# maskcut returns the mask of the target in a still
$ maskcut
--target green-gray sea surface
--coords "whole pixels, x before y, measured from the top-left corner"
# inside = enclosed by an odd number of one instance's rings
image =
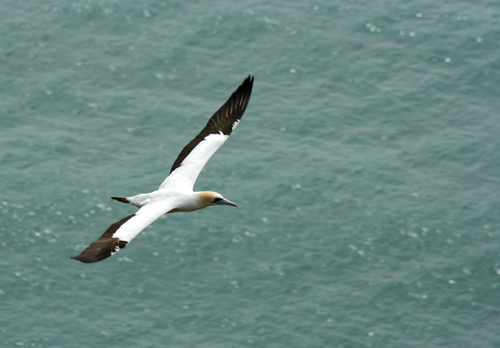
[[[500,347],[500,2],[487,0],[437,1],[324,1],[231,1],[3,0],[0,5],[0,346],[10,347]],[[240,207],[217,207],[191,213],[170,214],[152,224],[120,253],[98,264],[85,264],[69,259],[99,237],[110,224],[134,212],[136,208],[113,201],[108,197],[154,191],[165,178],[175,158],[248,74],[256,75],[252,98],[240,125],[204,169],[194,189],[218,191]]]

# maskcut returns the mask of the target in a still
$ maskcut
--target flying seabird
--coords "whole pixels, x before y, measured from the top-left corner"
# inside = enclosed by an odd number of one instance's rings
[[[189,212],[215,205],[221,205],[238,206],[225,198],[221,194],[212,191],[194,192],[193,188],[197,178],[209,159],[224,143],[240,121],[249,102],[254,78],[249,75],[218,111],[211,117],[206,125],[198,135],[184,147],[173,164],[169,175],[156,191],[129,197],[110,197],[113,199],[125,203],[131,204],[139,208],[136,213],[126,217],[111,225],[98,240],[92,243],[77,256],[71,258],[87,263],[91,263],[99,261],[113,255],[126,246],[144,229],[164,214],[178,212]]]

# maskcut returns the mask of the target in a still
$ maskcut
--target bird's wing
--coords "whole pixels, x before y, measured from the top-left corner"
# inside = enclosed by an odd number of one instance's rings
[[[178,156],[171,169],[170,174],[160,186],[160,190],[167,187],[183,188],[192,190],[199,174],[210,158],[224,143],[238,124],[248,104],[250,97],[254,80],[252,76],[248,76],[220,109],[211,117],[206,125],[200,133],[189,143],[184,148]]]
[[[135,213],[111,225],[98,240],[92,243],[77,256],[71,258],[86,263],[91,263],[99,261],[113,255],[128,244],[132,240],[143,230],[162,215],[173,209],[175,204],[172,202],[162,202],[152,203],[144,206]]]

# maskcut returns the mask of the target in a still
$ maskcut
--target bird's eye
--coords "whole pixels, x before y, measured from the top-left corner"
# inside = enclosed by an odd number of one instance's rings
[[[219,197],[215,197],[212,203],[216,203],[222,200],[223,200],[223,199]]]

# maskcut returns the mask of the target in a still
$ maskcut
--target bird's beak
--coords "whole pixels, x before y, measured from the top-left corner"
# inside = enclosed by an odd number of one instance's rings
[[[236,207],[238,206],[234,203],[226,199],[223,199],[217,202],[218,205],[227,205]]]

